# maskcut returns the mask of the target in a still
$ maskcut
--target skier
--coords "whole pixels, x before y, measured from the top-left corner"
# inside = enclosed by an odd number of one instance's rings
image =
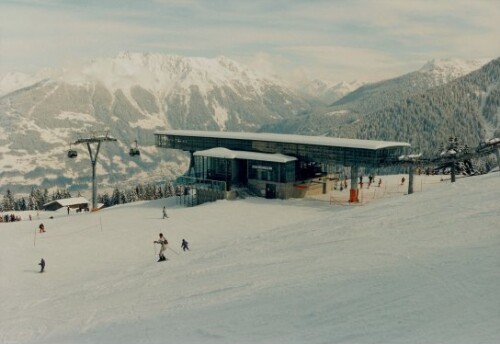
[[[41,268],[40,273],[43,273],[44,271],[45,266],[45,262],[43,258],[41,258],[41,260],[39,264],[37,265],[40,265]]]
[[[185,239],[182,239],[182,243],[181,246],[183,250],[184,251],[189,250],[188,243]]]
[[[168,218],[167,211],[166,213],[166,208],[164,205],[163,210],[163,219]]]
[[[404,185],[405,181],[405,177],[402,177],[401,181],[401,185]]]
[[[156,243],[157,243],[161,245],[161,248],[159,254],[159,258],[158,262],[167,260],[166,259],[165,255],[164,257],[164,252],[166,251],[168,243],[167,239],[164,237],[162,233],[160,233],[159,236],[159,240],[153,242]]]
[[[39,226],[39,233],[43,233],[46,232],[44,228],[44,226],[42,222]]]

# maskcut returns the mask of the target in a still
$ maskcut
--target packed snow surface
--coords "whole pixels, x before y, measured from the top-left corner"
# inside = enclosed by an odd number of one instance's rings
[[[190,208],[182,207],[174,198],[112,207],[95,213],[67,214],[65,209],[52,213],[32,213],[34,219],[11,223],[0,223],[0,343],[423,343],[499,343],[500,336],[500,172],[483,176],[459,179],[456,183],[438,182],[429,187],[416,177],[417,192],[411,195],[396,194],[387,198],[376,198],[359,206],[308,199],[282,201],[255,198],[233,201],[221,201]],[[164,232],[172,249],[167,250],[168,261],[156,263],[159,248],[152,243]],[[380,188],[363,189],[365,197],[382,191],[385,180]],[[189,242],[191,251],[184,252],[179,248],[183,237]],[[43,256],[46,262],[45,273],[39,273],[38,263]],[[45,223],[46,233],[35,233],[40,222]],[[166,204],[169,218],[162,220],[162,208]]]

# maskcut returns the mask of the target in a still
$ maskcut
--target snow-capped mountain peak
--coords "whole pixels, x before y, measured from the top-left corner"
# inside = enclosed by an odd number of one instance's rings
[[[0,192],[2,185],[39,184],[40,180],[50,174],[57,176],[46,182],[54,184],[65,178],[72,179],[89,166],[78,166],[75,162],[58,159],[50,164],[51,173],[32,163],[32,159],[51,159],[64,151],[61,146],[74,141],[82,129],[90,131],[102,128],[111,128],[109,133],[125,146],[137,138],[143,148],[140,161],[131,162],[126,153],[126,149],[120,149],[119,156],[110,149],[101,153],[101,162],[103,169],[120,173],[125,179],[134,178],[143,172],[162,168],[154,147],[144,148],[145,143],[152,144],[153,132],[161,128],[212,130],[253,131],[268,123],[291,117],[310,109],[310,104],[283,85],[224,56],[215,58],[187,57],[150,53],[137,53],[123,52],[112,58],[102,58],[81,62],[75,62],[58,69],[45,70],[37,74],[37,83],[25,86],[0,98],[0,119],[4,125],[0,145],[4,147],[0,164]],[[22,143],[29,134],[35,144],[27,148]],[[4,81],[10,85],[21,84],[13,81],[25,79],[12,77]],[[25,158],[17,162],[16,157],[21,155]],[[36,168],[36,173],[28,174]],[[12,85],[9,90],[16,90]]]
[[[11,92],[31,85],[38,82],[42,79],[40,76],[35,76],[24,73],[18,72],[10,72],[0,77],[0,96]]]
[[[362,86],[364,83],[357,81],[348,82],[344,81],[336,83],[317,79],[314,79],[306,84],[299,86],[301,91],[311,96],[317,97],[323,101],[328,104],[332,103],[337,100],[349,93]]]
[[[464,60],[456,58],[448,58],[446,59],[433,59],[424,64],[424,65],[418,72],[432,75],[436,81],[440,84],[446,83],[480,68],[491,60],[490,58],[474,59]]]
[[[57,80],[75,85],[79,85],[99,81],[109,89],[114,90],[120,89],[125,90],[137,85],[156,93],[168,93],[173,87],[178,86],[185,88],[196,84],[200,90],[210,90],[215,85],[221,86],[230,84],[236,80],[253,85],[257,88],[271,78],[249,69],[226,57],[222,56],[215,58],[193,57],[184,57],[176,55],[169,55],[154,53],[139,53],[121,52],[114,58],[105,58],[97,59],[67,66],[54,76]]]

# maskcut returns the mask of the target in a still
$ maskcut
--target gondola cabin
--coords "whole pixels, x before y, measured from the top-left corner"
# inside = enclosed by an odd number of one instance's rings
[[[129,155],[132,156],[140,156],[140,151],[136,148],[131,148],[129,152]]]
[[[67,153],[68,157],[69,158],[76,158],[77,156],[78,155],[76,150],[74,150],[70,149],[70,151],[69,149]]]
[[[133,157],[134,156],[140,156],[140,152],[138,148],[138,144],[136,139],[134,142],[135,146],[130,148],[129,153],[129,155]]]

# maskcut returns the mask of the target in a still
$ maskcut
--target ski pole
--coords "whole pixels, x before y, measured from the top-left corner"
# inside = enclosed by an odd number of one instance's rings
[[[170,247],[168,246],[166,247],[171,250],[176,254],[179,255],[179,253],[178,253]]]

